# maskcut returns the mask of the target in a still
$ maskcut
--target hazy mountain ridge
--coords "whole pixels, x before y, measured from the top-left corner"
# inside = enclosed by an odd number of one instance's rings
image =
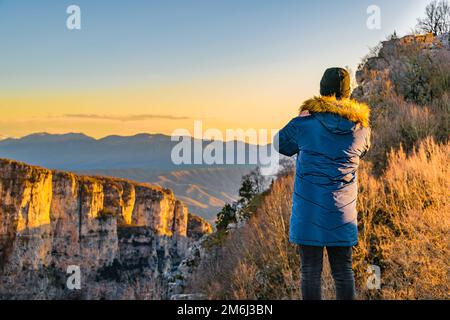
[[[10,138],[0,141],[0,157],[7,158],[53,169],[77,171],[134,168],[139,168],[163,170],[170,170],[192,168],[195,155],[201,156],[204,148],[212,141],[203,140],[201,149],[192,148],[191,163],[178,165],[174,164],[171,158],[173,147],[177,145],[180,141],[172,141],[170,136],[159,134],[139,134],[132,136],[121,136],[113,135],[98,139],[93,138],[81,133],[56,134],[38,133],[19,138]],[[235,151],[239,147],[243,147],[247,158],[250,151],[250,144],[238,141],[223,142],[225,160],[227,153]],[[200,140],[191,138],[191,144]]]
[[[175,194],[187,204],[192,212],[196,212],[213,223],[215,215],[226,202],[231,202],[236,198],[240,184],[241,176],[247,174],[255,165],[174,165],[171,158],[172,149],[179,142],[171,141],[171,137],[161,134],[139,134],[132,136],[123,136],[111,135],[98,140],[81,133],[55,134],[37,133],[20,138],[10,138],[0,141],[0,157],[21,161],[31,164],[53,169],[92,174],[112,176],[160,185],[174,190]],[[232,147],[236,148],[243,142],[224,142],[225,155]],[[244,144],[247,156],[249,151],[249,144]],[[211,141],[202,141],[204,147]]]
[[[129,137],[109,136],[98,140],[81,133],[74,133],[58,135],[43,133],[29,135],[18,139],[11,138],[0,141],[0,155],[5,158],[21,161],[54,169],[65,170],[113,169],[128,168],[154,168],[167,169],[173,167],[170,157],[172,146],[171,137],[160,135],[141,134]]]

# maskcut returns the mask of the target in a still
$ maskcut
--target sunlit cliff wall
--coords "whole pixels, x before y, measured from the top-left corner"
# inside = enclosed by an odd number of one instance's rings
[[[85,177],[70,173],[53,171],[7,160],[0,160],[0,298],[46,299],[50,298],[113,299],[150,299],[165,298],[165,278],[186,253],[190,240],[187,236],[188,228],[188,212],[186,207],[174,197],[172,191],[148,185],[118,179]],[[80,266],[82,281],[81,290],[68,290],[66,283],[68,265]]]

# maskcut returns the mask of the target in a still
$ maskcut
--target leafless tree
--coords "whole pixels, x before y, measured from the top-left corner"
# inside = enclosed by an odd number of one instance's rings
[[[419,31],[429,33],[433,33],[434,35],[438,35],[445,34],[450,32],[450,6],[447,0],[435,0],[426,7],[425,16],[426,17],[418,19],[418,23],[417,27]]]

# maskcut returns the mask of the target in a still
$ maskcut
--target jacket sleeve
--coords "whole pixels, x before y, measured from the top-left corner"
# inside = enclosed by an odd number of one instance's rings
[[[296,138],[297,138],[297,127],[295,123],[295,119],[294,119],[286,125],[274,138],[274,146],[276,151],[283,155],[290,157],[300,152],[298,145]]]
[[[372,129],[368,128],[367,133],[365,139],[365,147],[363,153],[362,153],[360,158],[364,158],[369,150],[370,150],[371,146],[371,130]]]

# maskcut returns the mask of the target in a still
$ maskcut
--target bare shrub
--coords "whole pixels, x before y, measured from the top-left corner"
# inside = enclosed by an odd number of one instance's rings
[[[379,172],[386,166],[387,156],[386,150],[393,148],[398,148],[401,144],[408,153],[413,149],[417,141],[421,141],[427,137],[432,137],[439,142],[447,142],[449,135],[449,115],[450,101],[449,97],[445,95],[428,106],[422,106],[404,101],[401,97],[394,95],[385,98],[383,104],[379,104],[378,107],[373,109],[372,116],[372,149],[368,152],[368,157],[374,164],[376,171]]]
[[[447,0],[439,0],[441,1],[434,0],[426,7],[425,17],[418,20],[418,26],[419,31],[427,33],[429,32],[437,35],[444,34],[450,32],[450,6]]]

